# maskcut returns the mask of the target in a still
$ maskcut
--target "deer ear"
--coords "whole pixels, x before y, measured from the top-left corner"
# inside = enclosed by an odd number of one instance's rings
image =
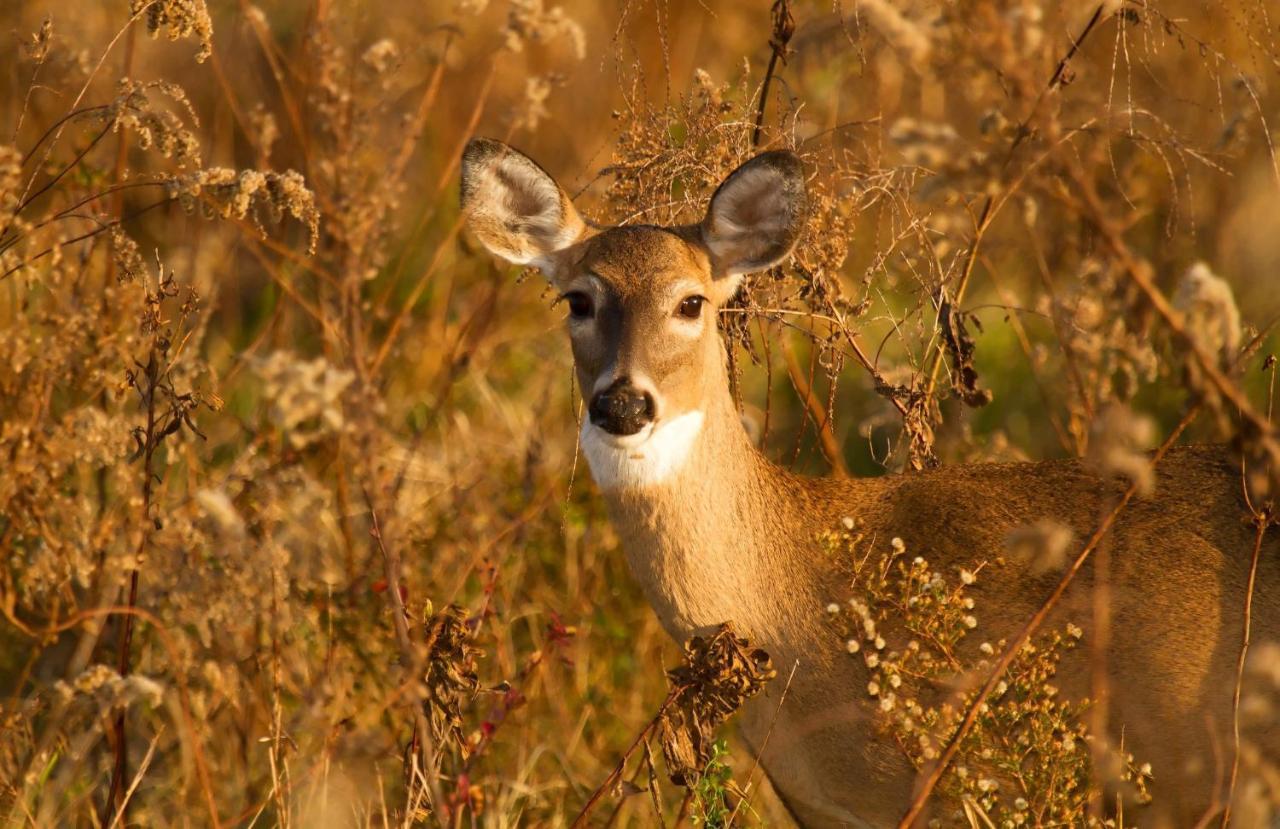
[[[558,262],[555,254],[579,241],[587,229],[568,196],[536,162],[502,142],[477,137],[468,143],[463,154],[461,168],[461,205],[470,229],[489,251],[512,263],[538,267],[549,278],[554,278]]]
[[[712,196],[707,213],[700,226],[701,238],[710,255],[713,277],[717,279],[731,278],[731,289],[736,290],[738,280],[733,278],[745,273],[762,270],[780,262],[792,251],[803,225],[806,202],[803,170],[799,158],[791,152],[779,150],[764,153],[743,164],[723,181]]]

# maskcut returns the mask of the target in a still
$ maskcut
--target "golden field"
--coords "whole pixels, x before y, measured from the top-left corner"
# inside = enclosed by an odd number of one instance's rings
[[[537,274],[499,264],[466,234],[458,202],[459,155],[472,135],[499,137],[538,159],[599,224],[695,222],[723,176],[762,148],[791,147],[806,160],[812,210],[791,261],[755,277],[720,316],[743,409],[771,459],[811,474],[900,475],[933,465],[1079,456],[1131,480],[1192,406],[1199,412],[1180,442],[1230,442],[1254,470],[1247,483],[1264,511],[1280,447],[1272,422],[1280,300],[1280,10],[1267,1],[1048,3],[1035,0],[639,1],[429,0],[425,3],[145,0],[51,4],[4,0],[0,103],[0,815],[11,826],[568,826],[602,785],[589,825],[787,825],[731,724],[705,773],[683,787],[668,780],[658,740],[636,744],[665,701],[683,649],[666,637],[631,579],[575,441],[582,412],[556,297]],[[1280,770],[1245,745],[1233,826],[1268,826],[1280,808]],[[1280,691],[1278,645],[1256,641],[1243,695],[1243,730],[1273,727]],[[1066,807],[1083,824],[1087,792]]]

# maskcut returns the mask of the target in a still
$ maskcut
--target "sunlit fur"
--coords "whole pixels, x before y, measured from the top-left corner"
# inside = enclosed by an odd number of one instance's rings
[[[689,411],[646,428],[636,435],[621,438],[609,434],[585,420],[581,435],[581,445],[597,485],[604,491],[632,488],[642,489],[662,484],[685,465],[701,430],[705,415],[699,411]]]

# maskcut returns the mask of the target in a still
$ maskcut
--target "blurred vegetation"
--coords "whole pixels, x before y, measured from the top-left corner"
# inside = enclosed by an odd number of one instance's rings
[[[459,152],[473,134],[503,138],[541,161],[600,223],[692,220],[722,177],[761,147],[791,146],[806,158],[814,207],[803,244],[789,264],[757,277],[722,316],[740,396],[773,459],[809,473],[876,475],[947,463],[1085,456],[1122,473],[1125,459],[1160,442],[1194,399],[1211,405],[1184,440],[1233,440],[1248,457],[1276,457],[1264,360],[1280,343],[1266,327],[1280,312],[1280,167],[1275,152],[1280,56],[1268,1],[1057,4],[1021,0],[796,0],[782,43],[768,3],[467,0],[421,4],[124,0],[108,3],[5,3],[0,111],[0,808],[12,825],[563,825],[572,820],[669,695],[665,669],[681,660],[632,584],[574,442],[580,410],[565,340],[541,280],[498,265],[463,235],[456,193]],[[639,826],[685,814],[711,825],[782,820],[744,749],[715,743],[709,770],[686,790],[655,772],[650,750],[592,818]],[[1145,283],[1180,315],[1164,316]],[[1248,360],[1235,355],[1261,331]]]

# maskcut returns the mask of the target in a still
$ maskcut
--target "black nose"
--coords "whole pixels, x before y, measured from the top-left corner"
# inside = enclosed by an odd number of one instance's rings
[[[650,395],[632,385],[626,378],[622,378],[594,396],[589,407],[590,420],[595,425],[614,435],[633,435],[654,419],[654,402]]]

